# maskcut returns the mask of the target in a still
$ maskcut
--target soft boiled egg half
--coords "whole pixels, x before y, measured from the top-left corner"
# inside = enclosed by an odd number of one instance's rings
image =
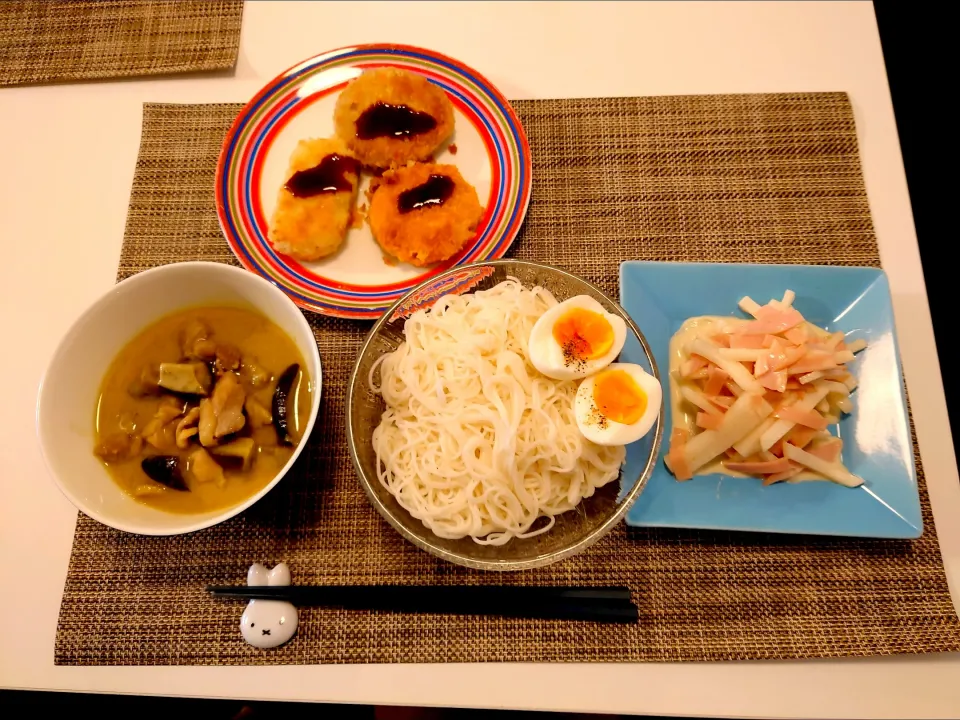
[[[660,413],[662,393],[660,382],[638,365],[627,363],[613,363],[606,368],[582,381],[578,389],[574,403],[574,411],[578,428],[586,439],[598,445],[625,445],[636,441],[648,433]]]
[[[556,380],[569,380],[585,377],[609,365],[621,352],[626,336],[626,324],[622,318],[608,312],[592,296],[580,295],[571,298],[547,310],[533,326],[529,340],[529,357],[531,362],[540,373]]]

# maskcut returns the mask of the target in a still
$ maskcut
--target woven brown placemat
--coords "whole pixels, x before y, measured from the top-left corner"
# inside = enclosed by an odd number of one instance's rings
[[[483,574],[440,561],[401,539],[369,505],[350,465],[344,433],[344,400],[348,375],[368,324],[310,315],[325,365],[321,417],[296,470],[259,504],[225,524],[187,536],[148,539],[116,532],[79,516],[55,643],[57,664],[226,664],[399,662],[715,660],[860,656],[959,650],[960,630],[946,583],[922,472],[918,472],[926,534],[918,541],[878,541],[696,531],[618,529],[581,555],[548,568],[516,574]],[[524,101],[514,104],[530,137],[534,166],[533,204],[513,255],[556,263],[617,294],[618,263],[624,259],[879,264],[860,168],[851,107],[842,93]],[[287,647],[265,653],[247,646],[238,633],[241,604],[213,602],[202,591],[206,584],[241,584],[252,561],[290,563],[296,583],[483,583],[628,585],[640,609],[641,621],[633,626],[448,616],[402,615],[303,608],[299,633]],[[147,105],[118,278],[164,263],[198,259],[235,262],[218,228],[213,199],[214,168],[221,142],[240,105]]]
[[[0,4],[0,87],[7,86],[102,79],[229,69],[236,63],[243,7],[243,0],[3,0]]]

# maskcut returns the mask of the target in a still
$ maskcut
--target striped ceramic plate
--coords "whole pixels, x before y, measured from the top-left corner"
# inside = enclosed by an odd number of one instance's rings
[[[218,164],[216,194],[219,219],[229,245],[244,266],[274,282],[304,308],[330,315],[353,318],[375,318],[412,287],[453,266],[502,257],[516,236],[527,209],[531,190],[531,163],[528,142],[516,114],[501,93],[476,71],[444,55],[410,46],[376,44],[344,48],[319,55],[296,65],[272,81],[243,108],[227,135]],[[333,109],[340,90],[365,69],[392,66],[421,74],[445,90],[455,107],[456,131],[449,144],[435,155],[438,162],[455,163],[466,180],[475,186],[486,210],[475,237],[452,259],[426,270],[386,259],[366,225],[352,229],[341,251],[318,262],[299,262],[275,251],[267,240],[267,226],[294,146],[301,138],[334,136]],[[364,204],[367,179],[362,182],[358,203]]]

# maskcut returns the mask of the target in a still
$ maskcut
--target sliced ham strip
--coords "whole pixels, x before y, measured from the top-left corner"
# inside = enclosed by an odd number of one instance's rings
[[[703,412],[698,412],[696,418],[696,425],[703,429],[710,430],[714,430],[718,429],[723,419],[723,415],[716,415]]]
[[[812,428],[797,425],[782,439],[801,449],[805,448],[812,441],[819,431]]]
[[[708,396],[715,396],[719,394],[729,379],[729,375],[719,368],[715,366],[711,366],[708,370],[708,375],[703,390],[704,394]]]
[[[756,320],[748,322],[740,329],[740,333],[749,335],[756,334],[762,335],[782,333],[804,322],[803,316],[794,308],[780,309],[768,305],[760,308],[756,315]]]
[[[762,349],[764,346],[764,338],[756,335],[750,335],[732,334],[729,339],[729,348],[734,349]]]
[[[843,444],[839,437],[832,440],[828,441],[806,448],[807,452],[827,462],[833,463],[839,460]]]
[[[771,447],[767,454],[771,455],[775,458],[779,458],[783,456],[783,450],[782,448],[784,440],[781,438]],[[765,458],[769,460],[773,458]]]
[[[768,371],[780,369],[777,367],[786,360],[786,356],[783,344],[777,338],[773,338],[773,340],[767,348],[766,359],[766,366]]]
[[[708,365],[708,361],[702,357],[697,355],[693,355],[681,365],[680,372],[681,376],[685,378],[689,378],[700,369],[704,368]]]
[[[668,467],[673,473],[678,481],[684,481],[692,478],[692,472],[690,467],[686,460],[685,455],[686,444],[690,433],[686,429],[680,428],[675,428],[671,435],[670,444],[670,448],[665,460]]]
[[[770,368],[775,371],[782,370],[800,361],[807,353],[807,349],[803,347],[784,347],[781,355],[777,362],[770,363]]]
[[[752,475],[763,475],[781,473],[791,470],[794,466],[790,461],[785,458],[780,458],[770,461],[737,462],[729,461],[723,461],[724,467],[730,471],[739,472]]]
[[[801,375],[816,371],[821,371],[835,368],[837,365],[834,354],[821,351],[809,352],[797,362],[788,368],[791,375]]]
[[[780,418],[764,433],[760,440],[761,449],[768,449],[788,432],[796,424],[792,421]],[[805,393],[803,397],[795,403],[797,409],[812,410],[827,394],[827,390],[819,387],[815,384],[811,392]],[[784,404],[781,408],[788,407],[789,398],[784,398]]]
[[[800,326],[786,331],[783,334],[786,339],[793,344],[799,346],[805,344],[808,339],[808,332],[804,326]]]
[[[793,405],[794,406],[783,407],[775,412],[775,416],[779,419],[784,420],[816,430],[824,430],[827,426],[827,422],[820,413],[813,409],[806,409]]]
[[[804,469],[802,466],[791,463],[792,467],[788,470],[783,472],[770,475],[764,479],[763,484],[765,486],[771,485],[791,478],[799,474]]]
[[[788,375],[786,371],[781,370],[776,372],[771,371],[757,378],[758,381],[764,388],[781,393],[785,392],[788,379]]]
[[[753,373],[756,378],[765,375],[770,371],[769,362],[769,356],[765,354],[758,357],[758,358],[754,364],[754,368]]]

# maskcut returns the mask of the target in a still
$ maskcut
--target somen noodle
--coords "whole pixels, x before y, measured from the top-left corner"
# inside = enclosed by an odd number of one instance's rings
[[[525,289],[519,281],[510,278],[492,288],[467,295],[445,295],[429,310],[418,311],[405,322],[405,340],[395,351],[380,358],[369,374],[370,389],[382,395],[387,406],[373,435],[379,480],[404,508],[440,537],[454,539],[470,536],[479,544],[503,545],[513,538],[530,537],[551,529],[556,515],[570,510],[618,475],[626,452],[622,446],[598,446],[586,440],[577,428],[573,407],[577,386],[576,381],[557,381],[539,374],[528,361],[527,341],[535,321],[558,301],[544,288]],[[550,518],[532,529],[538,517]],[[379,368],[380,384],[374,380]]]

